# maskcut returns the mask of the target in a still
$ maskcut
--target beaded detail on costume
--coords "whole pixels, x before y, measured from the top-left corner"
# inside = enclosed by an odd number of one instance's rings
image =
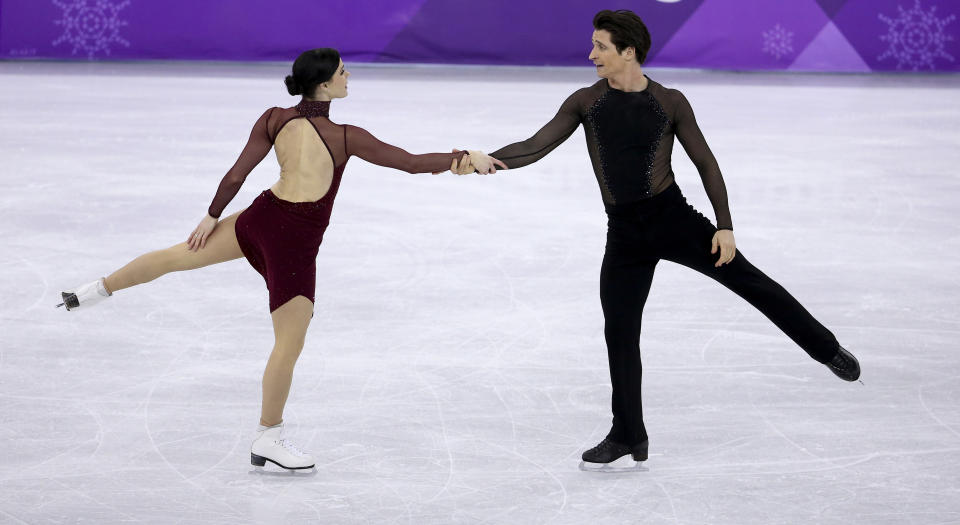
[[[598,181],[602,186],[601,190],[604,195],[609,195],[612,200],[614,198],[610,188],[610,182],[607,173],[605,159],[605,147],[604,142],[600,141],[595,144],[597,155],[598,173],[596,173]],[[597,136],[601,136],[601,130],[599,114],[601,108],[607,99],[609,91],[606,91],[598,98],[593,103],[586,112],[586,120],[593,129],[593,133]]]
[[[296,106],[296,109],[301,116],[309,118],[322,116],[323,117],[329,117],[330,101],[313,101],[304,99]]]
[[[309,215],[316,212],[330,208],[332,199],[328,198],[329,191],[321,198],[315,201],[309,201],[295,202],[278,198],[270,189],[263,192],[273,202],[285,208],[290,211]],[[339,179],[337,179],[337,186],[339,186]]]
[[[659,150],[663,135],[669,123],[669,119],[661,104],[647,89],[644,93],[648,99],[656,117],[658,125],[655,141],[650,142],[646,145],[648,149],[646,157],[646,169],[644,175],[644,179],[645,187],[643,192],[645,196],[649,197],[653,196],[652,188],[654,173],[653,175],[654,161],[658,150]]]
[[[605,204],[609,205],[640,200],[653,196],[655,161],[664,133],[669,123],[666,112],[655,96],[646,90],[642,92],[626,92],[608,88],[585,110],[585,120],[595,138],[595,165],[597,179],[604,197]]]

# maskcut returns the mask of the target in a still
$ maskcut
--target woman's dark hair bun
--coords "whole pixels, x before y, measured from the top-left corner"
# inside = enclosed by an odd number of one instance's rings
[[[300,54],[292,65],[292,74],[285,77],[285,82],[288,92],[292,95],[303,95],[307,97],[312,97],[318,85],[330,80],[336,72],[340,63],[340,55],[336,49],[328,48],[319,48],[306,51]]]
[[[302,93],[301,89],[292,75],[287,75],[284,80],[289,94],[294,96],[303,94]]]

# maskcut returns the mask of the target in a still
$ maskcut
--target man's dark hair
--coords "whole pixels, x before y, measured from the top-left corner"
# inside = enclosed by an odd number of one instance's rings
[[[638,63],[643,64],[651,45],[651,41],[649,31],[640,17],[630,10],[602,10],[596,14],[593,20],[593,25],[596,30],[604,30],[610,33],[611,39],[619,54],[629,47],[634,47]]]

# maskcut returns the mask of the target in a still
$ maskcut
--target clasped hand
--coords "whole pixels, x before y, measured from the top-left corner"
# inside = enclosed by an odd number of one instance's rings
[[[455,158],[451,163],[450,171],[458,175],[463,175],[470,174],[475,172],[481,174],[491,174],[496,173],[498,166],[503,169],[508,169],[507,165],[501,161],[482,152],[477,150],[469,150],[466,155],[463,155],[459,162]],[[463,150],[454,149],[453,152],[458,153]]]

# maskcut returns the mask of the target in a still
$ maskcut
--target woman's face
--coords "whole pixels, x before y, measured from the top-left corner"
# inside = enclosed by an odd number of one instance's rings
[[[332,99],[335,98],[342,98],[347,96],[347,80],[350,75],[350,72],[346,70],[342,60],[341,60],[337,69],[334,73],[330,80],[321,85],[321,89],[323,89],[326,95]]]

